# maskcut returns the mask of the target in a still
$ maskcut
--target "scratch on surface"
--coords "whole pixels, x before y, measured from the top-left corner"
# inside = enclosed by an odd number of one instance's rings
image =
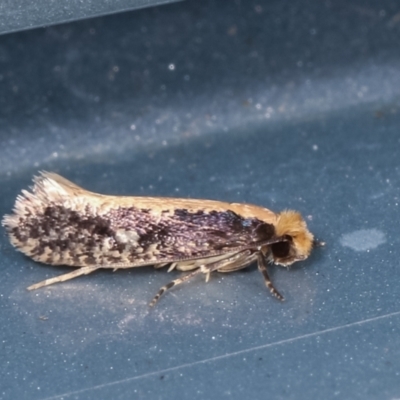
[[[362,325],[391,317],[400,315],[400,311],[359,321],[311,333],[302,335],[292,338],[286,339],[263,345],[253,347],[209,358],[164,369],[139,375],[132,377],[114,381],[99,385],[98,385],[45,398],[41,400],[50,400],[61,399],[78,394],[86,392],[129,382],[150,377],[152,376],[164,374],[185,368],[208,363],[235,356],[248,353],[259,350],[294,342],[300,340],[318,336],[344,329]]]

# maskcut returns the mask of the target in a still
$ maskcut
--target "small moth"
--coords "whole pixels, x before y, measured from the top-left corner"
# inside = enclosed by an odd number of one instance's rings
[[[174,269],[191,272],[163,286],[152,300],[149,306],[154,306],[163,293],[201,273],[205,274],[207,282],[213,270],[225,273],[239,270],[256,261],[267,287],[274,296],[283,301],[282,295],[275,289],[268,275],[267,266],[269,262],[285,266],[308,257],[315,242],[300,213],[289,210],[277,213],[255,205],[222,202],[218,201],[174,198],[113,196],[97,194],[84,189],[54,173],[42,172],[34,178],[34,184],[30,191],[23,190],[16,200],[13,214],[4,216],[2,223],[8,233],[11,243],[20,251],[34,260],[47,264],[77,267],[75,271],[28,286],[29,291],[87,274],[102,268],[120,269],[153,265],[156,269],[169,265],[169,271]]]

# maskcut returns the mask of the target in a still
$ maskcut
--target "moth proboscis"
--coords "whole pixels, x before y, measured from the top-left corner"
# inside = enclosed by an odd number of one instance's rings
[[[268,262],[288,266],[297,261],[306,259],[316,243],[299,212],[288,210],[277,213],[256,205],[192,199],[149,197],[111,196],[90,192],[54,173],[42,172],[33,179],[34,184],[30,191],[23,190],[16,200],[13,214],[4,216],[2,224],[7,230],[11,243],[20,251],[34,260],[50,265],[65,265],[77,268],[72,272],[31,285],[28,289],[33,290],[58,282],[62,282],[104,268],[120,269],[153,265],[156,269],[169,265],[169,269],[192,272],[163,286],[149,304],[154,306],[162,294],[169,289],[190,279],[194,276],[203,273],[207,282],[213,270],[224,273],[240,270],[256,262],[266,285],[274,296],[283,301],[283,297],[273,286],[267,271]]]

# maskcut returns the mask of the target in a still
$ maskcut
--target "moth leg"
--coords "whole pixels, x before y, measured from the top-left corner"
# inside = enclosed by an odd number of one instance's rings
[[[152,307],[156,304],[159,299],[165,292],[173,287],[183,283],[185,282],[194,276],[204,271],[200,268],[180,278],[176,279],[161,287],[157,294],[155,295],[153,299],[148,306]]]
[[[68,273],[52,278],[44,280],[38,283],[32,285],[27,288],[27,290],[35,290],[55,283],[62,282],[69,280],[82,275],[86,275],[100,268],[101,267],[95,266],[92,266],[88,267],[82,267],[77,269],[72,272]]]
[[[245,252],[243,252],[241,257],[234,261],[226,265],[219,269],[218,268],[218,272],[223,273],[228,273],[240,270],[247,267],[248,266],[254,262],[257,258],[257,253],[252,253],[252,252],[248,250]]]
[[[156,304],[159,299],[165,292],[173,287],[183,283],[190,279],[194,276],[198,274],[202,273],[206,274],[206,282],[208,282],[209,277],[212,272],[217,270],[233,262],[242,257],[248,253],[247,251],[238,253],[228,257],[225,259],[214,262],[210,262],[209,264],[204,263],[204,264],[198,266],[196,270],[180,278],[176,279],[172,281],[166,285],[160,288],[159,292],[158,292],[148,306],[152,307]]]
[[[176,262],[172,263],[171,263],[167,271],[168,273],[172,271],[176,268],[177,264]]]
[[[284,298],[278,291],[274,286],[270,278],[267,270],[267,266],[265,256],[260,252],[259,251],[257,261],[258,259],[258,269],[262,274],[263,275],[265,284],[270,291],[272,295],[273,295],[278,299],[282,301],[284,300]]]
[[[156,269],[162,268],[170,264],[168,263],[164,263],[160,264],[155,264],[154,267]]]

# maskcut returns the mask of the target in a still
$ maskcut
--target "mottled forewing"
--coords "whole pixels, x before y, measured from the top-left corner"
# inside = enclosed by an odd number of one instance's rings
[[[78,211],[60,204],[50,204],[40,213],[26,215],[25,219],[12,228],[11,234],[14,238],[14,244],[27,254],[36,260],[51,264],[63,264],[77,266],[97,265],[105,267],[124,267],[156,264],[196,258],[204,258],[219,254],[231,252],[271,239],[274,235],[274,226],[254,218],[244,218],[231,211],[204,211],[185,209],[170,209],[154,212],[151,208],[117,207],[94,209],[88,206]]]

